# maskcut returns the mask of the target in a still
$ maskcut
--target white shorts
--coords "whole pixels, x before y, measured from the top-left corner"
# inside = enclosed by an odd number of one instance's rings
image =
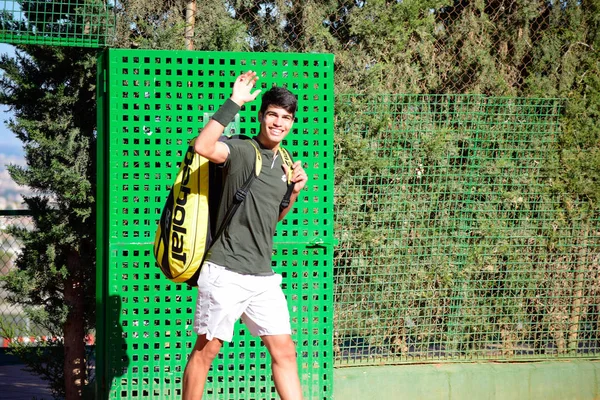
[[[286,299],[281,288],[282,277],[278,274],[267,276],[256,276],[239,274],[228,270],[221,266],[205,261],[198,279],[198,294],[194,324],[194,330],[198,335],[206,334],[207,340],[215,338],[225,341],[232,341],[235,323],[240,317],[253,336],[291,334],[290,318]]]

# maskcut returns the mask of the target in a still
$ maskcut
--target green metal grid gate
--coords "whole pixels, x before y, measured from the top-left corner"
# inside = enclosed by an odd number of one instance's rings
[[[212,113],[230,95],[230,84],[239,73],[252,69],[260,74],[258,86],[264,90],[273,84],[284,85],[299,96],[299,112],[294,128],[284,143],[297,160],[302,160],[311,180],[293,209],[278,226],[273,257],[275,270],[283,275],[283,287],[288,299],[292,321],[293,338],[297,343],[300,376],[306,400],[331,398],[333,362],[332,328],[333,324],[332,268],[333,124],[333,56],[321,54],[244,53],[120,50],[109,49],[100,56],[98,81],[99,109],[99,181],[98,266],[97,377],[102,398],[152,399],[178,397],[187,356],[196,340],[192,328],[196,289],[169,282],[155,266],[152,251],[155,228],[165,199],[188,141],[200,132],[208,112]],[[239,324],[232,342],[226,345],[214,363],[205,389],[212,399],[274,399],[276,395],[271,376],[268,352],[258,338],[253,338]],[[256,117],[260,101],[246,105],[240,113],[240,133],[250,135],[257,133]]]

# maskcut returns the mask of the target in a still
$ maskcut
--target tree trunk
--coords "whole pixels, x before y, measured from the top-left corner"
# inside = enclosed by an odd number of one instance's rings
[[[86,377],[85,343],[84,342],[85,333],[84,320],[84,295],[83,291],[84,287],[81,278],[82,267],[79,261],[79,255],[73,249],[68,257],[67,265],[69,273],[65,281],[64,294],[65,305],[69,308],[64,327],[64,360],[65,398],[69,400],[81,399]]]
[[[185,17],[186,21],[185,30],[185,39],[186,49],[190,50],[194,50],[194,45],[193,41],[195,20],[196,9],[196,5],[195,0],[191,0],[193,1],[189,1],[186,7],[186,12]]]

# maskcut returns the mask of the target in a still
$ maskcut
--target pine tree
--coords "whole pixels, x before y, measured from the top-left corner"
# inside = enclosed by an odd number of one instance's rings
[[[76,48],[25,46],[19,47],[14,59],[4,55],[0,58],[0,68],[5,72],[0,81],[0,103],[10,105],[15,117],[8,126],[24,144],[27,167],[9,166],[9,172],[16,183],[29,186],[36,194],[23,198],[33,217],[34,229],[30,231],[23,229],[13,232],[24,244],[15,268],[4,279],[6,287],[11,293],[11,299],[36,311],[31,315],[35,323],[46,328],[52,335],[63,338],[64,371],[45,371],[45,373],[65,375],[65,385],[55,382],[51,385],[54,393],[69,398],[79,398],[86,378],[84,337],[94,323],[95,295],[95,142],[95,80],[94,73],[95,51]]]
[[[86,359],[85,336],[95,325],[96,186],[96,59],[98,50],[80,48],[27,45],[18,47],[15,58],[4,55],[0,57],[0,69],[4,72],[0,80],[0,103],[9,106],[14,116],[8,126],[24,144],[26,167],[12,166],[8,169],[14,182],[34,189],[35,195],[23,198],[34,219],[34,230],[14,230],[12,234],[23,242],[22,252],[13,270],[3,280],[13,302],[27,307],[35,324],[42,327],[53,336],[62,337],[64,342],[34,349],[21,348],[25,357],[32,349],[35,353],[26,359],[29,369],[49,380],[53,395],[70,399],[85,398],[84,388],[88,381]],[[128,7],[114,10],[118,17],[116,33],[112,47],[179,49],[183,48],[183,2],[145,1],[127,2]],[[23,2],[22,9],[29,14],[30,29],[37,23],[68,36],[66,19],[77,14],[66,9],[52,13],[36,13],[35,2]],[[75,0],[64,7],[77,7]]]

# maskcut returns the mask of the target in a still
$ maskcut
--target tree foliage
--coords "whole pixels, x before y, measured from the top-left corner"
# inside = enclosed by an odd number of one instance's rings
[[[94,52],[80,49],[26,46],[19,48],[13,60],[5,55],[0,58],[0,68],[5,72],[0,81],[0,102],[9,105],[15,116],[8,126],[24,144],[27,167],[9,166],[9,172],[16,183],[31,187],[36,193],[23,199],[33,216],[34,230],[14,229],[12,233],[24,243],[23,250],[17,260],[17,267],[3,279],[13,301],[27,306],[34,322],[43,327],[52,335],[64,338],[65,359],[74,358],[85,359],[83,337],[94,324],[95,292],[95,232],[92,228],[95,217],[95,155],[94,72]],[[73,363],[65,362],[65,368],[73,368]]]
[[[458,1],[436,7],[416,18],[431,20],[431,25],[413,22],[405,28],[419,38],[419,47],[403,41],[404,51],[388,51],[403,35],[390,38],[372,33],[394,30],[385,22],[397,18],[394,25],[399,26],[403,8],[410,10],[410,2],[390,2],[377,13],[378,1],[355,4],[347,20],[361,26],[346,26],[352,54],[365,55],[365,63],[352,65],[344,58],[336,60],[338,89],[366,95],[336,98],[336,226],[341,237],[335,254],[337,345],[348,344],[348,335],[360,335],[366,328],[371,334],[364,346],[389,349],[391,356],[405,356],[411,342],[415,353],[427,354],[433,344],[442,343],[451,355],[454,351],[480,356],[486,345],[500,341],[503,355],[512,355],[518,343],[532,343],[535,348],[550,342],[559,352],[576,351],[588,326],[598,326],[597,312],[588,304],[598,292],[589,284],[597,279],[598,258],[589,253],[597,246],[598,202],[598,68],[598,2]],[[542,122],[545,108],[511,111],[498,121],[487,121],[497,110],[481,107],[466,121],[451,121],[462,112],[457,105],[452,113],[442,107],[446,98],[394,99],[373,94],[384,93],[473,93],[493,96],[494,105],[502,101],[496,96],[514,96],[564,99],[558,139],[551,149],[536,141],[522,145],[521,154],[532,152],[520,162],[504,152],[518,136],[520,129],[530,129],[527,119],[539,114]],[[513,130],[514,140],[500,132],[480,143],[475,140],[487,131],[511,122],[512,113],[525,112],[519,119],[524,125]],[[412,139],[409,122],[389,120],[401,107],[408,120],[422,106],[422,120],[415,129],[419,136]],[[535,153],[544,155],[541,166],[532,160],[526,169],[518,163],[536,159]],[[440,118],[433,127],[426,123],[429,114],[439,112]],[[461,167],[475,163],[478,176]],[[463,153],[468,163],[443,164],[449,160],[460,160]],[[405,137],[394,137],[396,130],[409,130]],[[573,238],[569,246],[559,239],[566,235]],[[364,161],[371,162],[368,172],[360,169]],[[424,174],[420,182],[413,181],[415,172]],[[424,25],[429,35],[417,34]],[[553,298],[542,302],[535,300],[549,295]],[[363,72],[346,74],[351,67]],[[358,24],[358,15],[369,16]],[[412,52],[409,60],[399,58]],[[386,178],[398,174],[398,181]],[[397,167],[384,165],[386,159]],[[436,237],[439,244],[426,241]]]
[[[13,270],[2,278],[13,302],[25,306],[33,322],[44,328],[49,335],[64,338],[58,345],[63,351],[55,352],[56,343],[49,343],[47,351],[30,352],[17,348],[19,354],[24,355],[32,370],[50,380],[54,395],[71,399],[84,397],[84,386],[87,380],[85,337],[95,327],[96,227],[96,64],[97,50],[69,47],[18,45],[14,59],[4,54],[0,58],[0,69],[4,72],[0,80],[0,103],[8,105],[14,116],[7,125],[24,144],[26,167],[11,165],[9,171],[14,182],[32,188],[35,193],[24,200],[33,217],[34,230],[13,229],[11,233],[22,241],[23,247]],[[178,33],[184,25],[182,13],[176,2],[127,2],[127,8],[118,8],[121,18],[115,45],[125,47],[182,48],[184,38]],[[85,2],[70,2],[54,13],[35,14],[37,2],[23,1],[22,6],[31,24],[56,25],[57,29],[70,25],[66,22]],[[57,363],[56,354],[60,354],[62,362]],[[56,365],[62,365],[63,371],[56,371]],[[42,359],[26,356],[34,353]]]
[[[422,222],[435,218],[446,224],[456,215],[420,215],[411,204],[427,193],[410,193],[395,180],[380,177],[388,172],[399,172],[389,160],[409,162],[398,149],[387,153],[384,147],[391,139],[388,130],[398,122],[391,117],[401,106],[392,102],[374,113],[357,114],[355,110],[369,108],[381,94],[480,94],[492,96],[556,97],[565,99],[559,142],[541,170],[548,183],[549,195],[561,198],[558,223],[573,227],[574,221],[597,219],[600,196],[600,132],[597,122],[600,116],[600,0],[556,1],[506,0],[309,0],[303,1],[263,0],[209,0],[196,3],[193,44],[196,50],[243,51],[326,52],[335,53],[336,91],[336,186],[345,190],[336,192],[337,228],[352,224],[363,227],[341,238],[354,250],[340,249],[336,252],[336,277],[358,283],[372,282],[380,289],[374,293],[341,293],[347,300],[365,296],[375,308],[354,321],[381,321],[394,303],[392,297],[382,298],[387,278],[398,272],[392,268],[411,260],[408,251],[417,251],[422,240],[412,226],[402,227],[398,215],[409,215]],[[36,230],[14,232],[26,244],[15,271],[5,279],[15,300],[44,310],[36,319],[52,332],[81,340],[87,329],[94,325],[95,165],[95,51],[55,47],[20,46],[16,58],[1,57],[0,103],[10,105],[16,116],[9,126],[25,144],[27,168],[11,167],[12,179],[36,189],[36,195],[25,199],[35,218]],[[503,266],[512,258],[495,257],[493,265],[485,264],[481,236],[492,236],[501,226],[475,219],[478,233],[468,239],[473,251],[464,257],[474,269],[459,272],[438,268],[449,263],[439,254],[422,254],[428,267],[406,269],[413,282],[400,282],[420,295],[410,304],[430,311],[434,322],[446,327],[455,278],[481,279],[496,283],[485,293],[491,295],[512,285]],[[127,48],[183,49],[187,1],[129,0],[108,3],[116,16],[115,36],[109,46]],[[413,155],[422,161],[411,172],[437,169],[459,171],[470,152],[466,136],[441,124],[415,141]],[[37,14],[39,2],[22,1],[22,6],[33,24],[49,25],[60,34],[68,34],[68,17],[76,15],[73,9]],[[519,207],[536,208],[507,189],[502,212],[517,216]],[[553,285],[564,294],[564,270],[536,278],[539,284]],[[390,232],[405,228],[411,245],[400,255]],[[552,227],[544,226],[541,233],[549,237],[547,263],[557,262],[551,250],[560,245]],[[440,207],[450,209],[464,199],[445,192],[434,199]],[[379,331],[381,340],[405,340],[398,324]],[[485,165],[491,171],[510,171],[514,161],[498,158]],[[23,23],[0,17],[3,28],[19,29]],[[365,261],[378,249],[393,249],[378,257],[376,266]],[[394,192],[404,200],[397,204],[380,203]],[[485,322],[490,326],[507,325],[505,315]],[[374,225],[375,215],[385,215],[390,225]],[[526,311],[538,316],[547,314],[528,303]],[[529,221],[520,221],[515,231],[532,229]],[[464,250],[450,246],[444,249],[450,255]],[[425,178],[416,188],[432,189]],[[485,209],[480,213],[493,221],[493,212]],[[488,145],[501,147],[502,135]],[[84,6],[84,1],[68,3],[74,8]],[[67,288],[76,288],[72,298],[67,298]],[[453,182],[447,190],[457,189],[460,182]],[[480,334],[470,333],[471,344]],[[430,234],[440,226],[425,228]],[[79,318],[78,326],[69,325]]]

